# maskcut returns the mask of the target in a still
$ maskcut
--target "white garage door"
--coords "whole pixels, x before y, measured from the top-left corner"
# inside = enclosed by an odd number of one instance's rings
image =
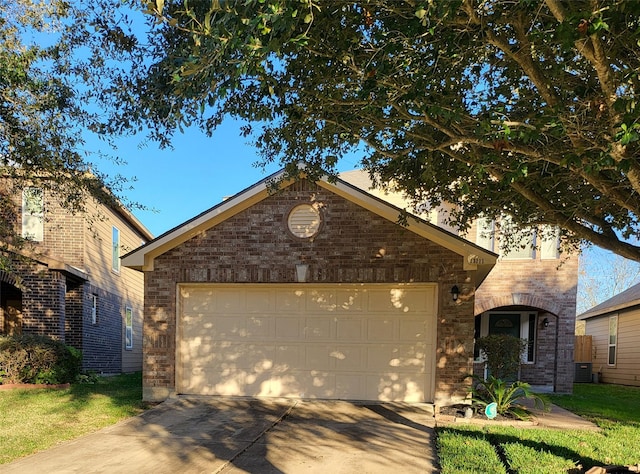
[[[432,401],[435,362],[436,318],[436,285],[358,285],[281,284],[277,285],[187,285],[179,287],[177,361],[177,393],[188,394],[427,402]]]

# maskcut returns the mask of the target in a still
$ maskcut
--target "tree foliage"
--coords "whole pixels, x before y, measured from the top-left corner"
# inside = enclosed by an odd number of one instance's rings
[[[195,122],[210,131],[228,115],[247,120],[246,134],[253,137],[265,161],[279,160],[286,166],[304,159],[313,170],[334,171],[341,156],[365,144],[364,166],[374,174],[379,184],[394,182],[412,198],[435,205],[444,201],[459,205],[451,222],[464,228],[477,215],[496,217],[508,213],[520,227],[553,224],[574,240],[591,242],[634,260],[640,260],[640,247],[627,241],[640,233],[640,125],[637,102],[640,83],[640,2],[591,0],[446,0],[286,1],[278,0],[189,2],[180,0],[146,2],[147,12],[153,20],[146,59],[131,71],[118,99],[107,99],[119,106],[112,127],[150,125],[153,138],[168,145],[172,132]]]
[[[106,118],[96,106],[95,97],[99,81],[108,81],[113,77],[109,63],[118,57],[116,18],[123,21],[123,14],[117,15],[107,2],[91,2],[90,6],[58,0],[0,0],[0,198],[1,204],[0,241],[3,251],[0,255],[0,268],[8,262],[6,250],[19,248],[24,243],[16,231],[16,208],[19,204],[19,191],[27,186],[39,187],[55,198],[70,212],[83,212],[88,196],[103,202],[112,203],[124,182],[121,177],[107,177],[91,164],[91,155],[100,151],[85,149],[84,134],[90,131],[100,132],[106,130],[101,125]],[[100,30],[101,20],[109,13],[114,13],[108,30]],[[126,55],[133,54],[135,45],[130,43]]]

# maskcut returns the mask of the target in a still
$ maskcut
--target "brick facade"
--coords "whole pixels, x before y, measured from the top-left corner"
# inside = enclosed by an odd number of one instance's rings
[[[83,351],[83,369],[104,373],[118,373],[122,371],[142,370],[141,348],[142,344],[141,327],[143,300],[143,275],[136,271],[125,268],[116,273],[111,267],[112,225],[120,230],[122,248],[130,248],[139,245],[141,241],[151,239],[151,235],[127,213],[98,204],[88,198],[85,213],[74,214],[59,205],[54,197],[44,192],[43,240],[28,242],[24,247],[9,254],[13,263],[10,271],[0,271],[0,332],[46,335]],[[135,326],[134,335],[137,339],[132,350],[124,348],[124,323],[125,307],[134,308]],[[91,318],[93,295],[98,295],[98,323],[93,325]],[[19,324],[11,328],[5,323],[9,317],[9,312],[19,311]],[[17,233],[21,233],[21,217],[19,211],[12,217]],[[12,197],[17,210],[21,211],[21,193],[18,189]]]
[[[314,184],[302,180],[263,200],[155,258],[153,271],[145,274],[145,319],[143,384],[145,400],[162,399],[171,394],[175,387],[176,321],[176,283],[295,283],[295,265],[302,262],[309,265],[308,283],[350,283],[435,282],[439,284],[439,298],[435,393],[436,404],[467,396],[468,381],[463,381],[462,376],[472,370],[474,320],[473,299],[455,304],[451,299],[450,290],[455,283],[469,291],[474,272],[463,271],[463,257],[414,233],[407,229]],[[324,224],[322,231],[312,240],[295,239],[286,229],[286,218],[292,206],[312,200],[321,204]]]
[[[476,293],[475,314],[479,317],[483,312],[513,310],[536,311],[538,315],[536,331],[536,355],[534,363],[522,365],[520,379],[533,385],[553,387],[554,391],[561,393],[571,393],[574,375],[573,353],[578,269],[578,255],[561,255],[559,259],[542,260],[539,256],[530,260],[518,260],[500,259],[492,271]],[[483,364],[475,363],[475,373],[481,375]],[[548,327],[543,327],[544,318],[549,321]]]

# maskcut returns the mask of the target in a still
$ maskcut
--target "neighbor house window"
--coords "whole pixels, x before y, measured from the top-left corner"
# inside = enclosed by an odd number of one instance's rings
[[[125,313],[125,349],[133,349],[133,315],[132,308],[126,306]]]
[[[91,314],[91,324],[96,325],[98,321],[98,316],[97,312],[98,304],[98,296],[94,294],[94,295],[91,296],[92,301]]]
[[[44,211],[43,190],[40,188],[29,187],[24,189],[22,193],[22,237],[26,239],[39,242],[43,242],[44,228]]]
[[[618,322],[618,316],[616,315],[609,318],[609,333],[608,356],[608,365],[615,365],[616,363],[617,342]]]
[[[114,226],[112,229],[112,269],[117,272],[121,271],[120,270],[120,239],[119,230]]]

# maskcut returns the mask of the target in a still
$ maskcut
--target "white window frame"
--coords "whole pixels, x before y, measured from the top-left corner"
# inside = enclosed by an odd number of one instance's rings
[[[119,273],[121,269],[120,254],[120,232],[117,227],[113,226],[112,229],[112,270],[117,273]]]
[[[540,238],[540,256],[541,260],[550,260],[559,259],[560,255],[560,229],[556,227],[544,226]]]
[[[609,317],[608,322],[608,342],[607,361],[607,365],[611,367],[616,366],[617,360],[617,341],[619,322],[619,318],[617,314]],[[612,354],[613,356],[613,363],[612,360]]]
[[[535,230],[530,228],[520,229],[512,223],[512,219],[508,216],[503,216],[501,220],[499,232],[501,240],[507,240],[502,237],[505,235],[504,229],[512,228],[510,233],[514,236],[511,239],[514,245],[507,253],[504,249],[504,244],[500,244],[500,250],[501,258],[505,260],[532,260],[536,258],[536,244],[537,236]],[[521,247],[524,242],[525,245]],[[525,238],[527,241],[525,244]]]
[[[22,237],[31,241],[40,242],[44,241],[44,193],[42,188],[32,187],[27,187],[22,190],[22,206],[21,210],[22,218]]]
[[[91,313],[91,324],[93,325],[97,325],[98,323],[98,296],[94,293],[91,297],[92,302]]]
[[[129,350],[133,349],[133,309],[127,306],[125,309],[125,349]]]
[[[476,222],[476,244],[490,251],[494,251],[495,245],[495,220],[490,220],[484,217],[479,217]]]

